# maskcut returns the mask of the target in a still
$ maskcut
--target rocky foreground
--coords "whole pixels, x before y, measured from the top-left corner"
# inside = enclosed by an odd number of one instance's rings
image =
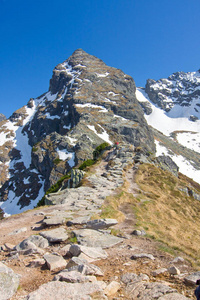
[[[1,245],[0,260],[0,299],[48,300],[65,299],[153,299],[165,300],[194,299],[194,291],[196,279],[200,278],[200,272],[195,272],[189,263],[181,257],[174,257],[158,250],[158,243],[149,239],[144,230],[136,230],[134,216],[130,203],[121,204],[121,210],[126,218],[120,222],[114,219],[100,219],[101,208],[107,196],[116,195],[117,189],[122,188],[126,184],[127,190],[135,196],[138,192],[137,187],[134,183],[135,166],[132,165],[133,157],[133,150],[125,145],[117,149],[111,150],[100,163],[95,166],[95,172],[90,172],[87,176],[87,184],[76,188],[68,189],[49,195],[46,200],[51,206],[46,206],[4,219],[0,224],[0,237]]]

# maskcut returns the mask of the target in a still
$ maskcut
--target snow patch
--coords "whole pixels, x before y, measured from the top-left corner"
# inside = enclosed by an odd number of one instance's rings
[[[96,130],[94,125],[87,125],[89,129],[93,131],[96,135],[105,141],[112,145],[113,144],[110,140],[109,136],[106,131],[102,126],[98,124],[98,125],[103,131],[103,133],[99,134]]]
[[[155,141],[156,147],[156,156],[162,155],[166,155],[170,156],[175,163],[176,163],[179,168],[179,171],[183,174],[192,179],[200,184],[200,170],[195,169],[188,160],[186,160],[183,156],[174,154],[171,154],[167,148],[159,143],[158,141]]]

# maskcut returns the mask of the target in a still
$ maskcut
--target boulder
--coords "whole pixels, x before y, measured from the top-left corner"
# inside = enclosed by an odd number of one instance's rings
[[[46,262],[48,267],[51,271],[59,268],[65,268],[67,264],[66,260],[61,256],[56,254],[46,254],[42,257],[44,258]]]
[[[57,281],[53,281],[46,284],[41,285],[38,290],[35,291],[29,294],[25,299],[26,300],[59,300],[63,299],[84,300],[89,300],[93,298],[93,294],[97,299],[107,299],[103,291],[103,287],[102,283],[98,281],[94,283],[87,282],[85,283],[69,283]]]
[[[19,275],[15,274],[12,269],[0,262],[0,298],[1,300],[5,300],[9,299],[15,294],[17,290],[19,285],[20,279]]]
[[[53,216],[51,217],[46,218],[43,220],[43,224],[47,226],[62,225],[66,223],[65,217],[64,219],[63,216]]]
[[[66,269],[71,270],[76,270],[81,273],[85,275],[90,275],[103,276],[103,274],[102,270],[98,267],[92,264],[90,264],[85,260],[81,259],[77,257],[73,257],[68,263],[66,267]]]
[[[46,231],[40,232],[40,235],[45,238],[50,242],[52,243],[59,242],[63,242],[68,239],[68,235],[65,229],[61,227],[59,228],[58,228]]]
[[[77,242],[81,245],[83,245],[89,247],[97,247],[108,248],[113,246],[123,241],[123,239],[109,234],[104,232],[100,232],[95,230],[89,229],[81,229],[79,230],[74,230],[73,232],[74,234],[77,238]]]
[[[171,274],[169,275],[180,275],[180,271],[177,267],[173,266],[172,266],[170,267],[169,267],[167,271]]]
[[[196,271],[198,272],[195,272],[185,277],[184,280],[185,283],[191,285],[195,285],[197,280],[199,280],[200,278],[200,271]]]

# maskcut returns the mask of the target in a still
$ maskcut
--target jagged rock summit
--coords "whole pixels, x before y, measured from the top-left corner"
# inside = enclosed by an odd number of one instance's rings
[[[146,151],[155,152],[155,148],[153,135],[144,117],[142,109],[135,96],[136,89],[134,80],[120,70],[108,66],[101,60],[78,49],[64,62],[57,65],[53,71],[53,75],[50,81],[49,91],[35,99],[30,99],[27,105],[14,112],[10,118],[1,122],[0,131],[0,175],[0,192],[2,208],[6,213],[16,213],[34,207],[44,194],[46,190],[62,176],[85,160],[92,157],[93,150],[104,141],[112,144],[116,141],[129,143],[136,147],[140,146]]]
[[[6,120],[6,116],[0,113],[0,122],[4,120]]]

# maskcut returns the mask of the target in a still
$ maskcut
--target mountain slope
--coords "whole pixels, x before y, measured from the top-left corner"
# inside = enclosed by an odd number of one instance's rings
[[[88,158],[92,158],[92,154],[96,146],[105,141],[111,144],[117,141],[126,142],[142,148],[147,151],[155,152],[153,135],[144,117],[143,112],[135,96],[136,87],[133,79],[120,70],[107,66],[99,59],[78,48],[71,57],[61,64],[57,65],[53,71],[53,75],[50,81],[49,91],[36,99],[30,99],[27,105],[18,110],[7,120],[1,122],[0,133],[0,167],[1,175],[0,182],[1,186],[0,193],[2,202],[0,207],[7,213],[16,213],[34,207],[41,198],[46,190],[73,167],[78,165]]]
[[[146,88],[138,88],[136,92],[136,96],[142,107],[145,113],[145,117],[148,124],[158,131],[154,131],[157,150],[157,155],[169,155],[179,167],[180,172],[192,178],[196,181],[200,183],[200,101],[200,71],[187,73],[181,72],[174,73],[166,79],[161,79],[157,81],[151,80],[147,80]],[[158,133],[161,132],[164,136]]]

